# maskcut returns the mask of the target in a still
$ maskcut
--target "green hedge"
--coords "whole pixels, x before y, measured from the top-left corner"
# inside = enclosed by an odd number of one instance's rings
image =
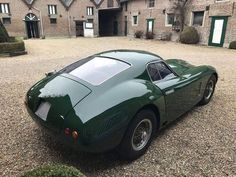
[[[194,27],[185,27],[183,31],[181,32],[180,37],[180,42],[186,44],[197,44],[199,41],[199,35],[197,31]]]
[[[25,45],[23,40],[18,39],[14,38],[10,38],[10,42],[0,43],[0,54],[8,53],[23,52],[25,51]]]
[[[22,177],[86,177],[80,171],[73,167],[69,167],[64,165],[49,165],[47,166],[41,167],[34,170],[28,172],[23,175]]]
[[[236,41],[232,41],[229,46],[230,49],[236,49]]]

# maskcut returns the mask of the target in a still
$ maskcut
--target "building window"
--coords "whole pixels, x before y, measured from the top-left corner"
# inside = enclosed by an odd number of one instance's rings
[[[133,17],[133,21],[132,19],[133,24],[131,25],[136,26],[138,25],[138,16],[136,15],[134,16]]]
[[[5,25],[11,24],[11,18],[7,17],[3,18],[2,19],[2,23]]]
[[[128,2],[126,2],[124,3],[125,9],[126,12],[128,9]]]
[[[88,29],[93,29],[93,19],[88,19],[86,23],[85,24],[85,28]]]
[[[48,5],[48,11],[49,15],[56,15],[57,13],[57,6],[55,5]]]
[[[94,8],[92,7],[87,7],[87,15],[90,16],[94,15]]]
[[[127,12],[128,8],[128,2],[123,2],[122,5],[122,10],[126,12]]]
[[[112,0],[108,0],[107,2],[107,6],[110,7],[114,7],[114,1]]]
[[[10,8],[8,3],[0,3],[0,13],[9,14],[10,12]]]
[[[171,13],[170,14],[166,14],[166,26],[172,26],[174,24],[175,20],[175,15]]]
[[[57,24],[57,19],[55,18],[50,18],[50,23],[53,24]]]
[[[193,12],[193,18],[192,25],[201,26],[203,26],[204,12],[205,11],[200,11],[196,12]]]
[[[150,8],[155,7],[155,0],[148,0],[148,7]]]

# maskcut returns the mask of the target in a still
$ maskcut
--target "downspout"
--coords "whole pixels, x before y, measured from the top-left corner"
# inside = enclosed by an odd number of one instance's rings
[[[67,9],[68,21],[68,29],[69,37],[71,37],[71,27],[70,14],[69,9]]]
[[[32,6],[31,7],[31,8],[39,12],[40,18],[41,32],[41,36],[44,37],[44,32],[43,21],[42,14],[40,10]]]

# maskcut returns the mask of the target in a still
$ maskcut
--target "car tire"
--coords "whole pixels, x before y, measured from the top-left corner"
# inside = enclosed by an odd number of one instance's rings
[[[125,134],[121,143],[118,147],[118,151],[122,159],[129,160],[134,160],[138,158],[145,153],[149,146],[156,131],[157,127],[157,121],[155,113],[151,110],[147,109],[144,109],[137,113],[136,115],[129,125],[129,126]]]
[[[206,85],[206,86],[203,96],[202,100],[199,102],[200,107],[201,106],[205,105],[209,103],[214,93],[215,89],[215,87],[217,80],[215,75],[212,75],[208,81]]]

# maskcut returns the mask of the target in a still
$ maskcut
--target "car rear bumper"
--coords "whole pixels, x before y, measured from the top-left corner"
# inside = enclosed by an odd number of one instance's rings
[[[71,147],[76,150],[87,152],[95,153],[99,153],[107,151],[113,149],[120,144],[126,129],[124,128],[111,132],[108,134],[103,135],[95,138],[87,138],[81,137],[79,136],[76,140],[71,137],[73,136],[66,135],[63,128],[59,129],[58,130],[51,127],[44,121],[40,119],[37,115],[32,112],[30,108],[29,108],[26,103],[26,107],[29,114],[39,127],[43,129],[48,135],[53,137],[58,141]]]

